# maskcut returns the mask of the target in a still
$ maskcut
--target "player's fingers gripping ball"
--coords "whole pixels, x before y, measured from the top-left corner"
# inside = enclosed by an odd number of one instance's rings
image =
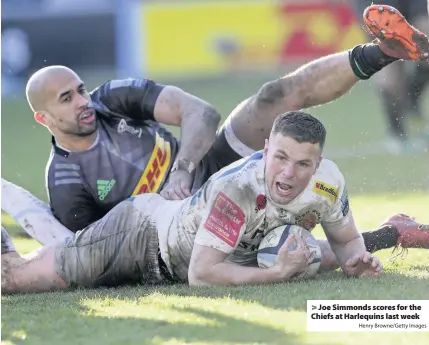
[[[259,267],[264,268],[268,268],[276,265],[277,257],[280,249],[287,240],[294,235],[297,238],[301,237],[303,239],[302,244],[298,243],[301,241],[293,241],[288,248],[289,252],[295,250],[300,246],[307,246],[309,250],[309,263],[306,269],[293,277],[294,280],[314,277],[318,272],[321,262],[321,249],[316,239],[305,229],[295,225],[287,225],[278,227],[270,231],[268,235],[264,237],[259,246],[257,257]]]

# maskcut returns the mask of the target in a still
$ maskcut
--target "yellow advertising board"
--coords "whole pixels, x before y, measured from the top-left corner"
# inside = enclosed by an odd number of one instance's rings
[[[224,69],[233,59],[237,60],[237,55],[243,55],[244,49],[249,59],[265,59],[272,60],[275,55],[283,36],[284,26],[277,10],[271,1],[247,2],[223,2],[183,3],[163,5],[149,4],[142,6],[142,32],[144,36],[143,52],[147,70],[153,73],[169,72],[173,73],[188,72],[196,72],[215,73]]]
[[[147,3],[141,6],[141,32],[143,36],[142,53],[146,71],[154,75],[165,74],[198,73],[211,74],[238,67],[269,66],[293,60],[306,60],[345,49],[365,40],[362,28],[357,23],[347,2],[281,2],[269,0],[253,1],[234,1],[228,2],[209,2]]]

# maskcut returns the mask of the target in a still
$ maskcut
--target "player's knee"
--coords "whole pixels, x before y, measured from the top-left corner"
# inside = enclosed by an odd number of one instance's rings
[[[261,87],[256,96],[256,102],[259,107],[271,106],[283,100],[284,96],[285,96],[283,88],[281,84],[280,80],[275,80],[266,83]]]
[[[207,124],[216,128],[217,128],[221,120],[221,116],[219,112],[212,106],[210,105],[206,105],[203,114],[203,119],[205,122]]]
[[[1,255],[1,290],[2,294],[8,294],[12,293],[16,291],[16,284],[13,278],[14,274],[13,276],[14,267],[16,267],[17,263],[23,260],[17,252],[9,252]]]

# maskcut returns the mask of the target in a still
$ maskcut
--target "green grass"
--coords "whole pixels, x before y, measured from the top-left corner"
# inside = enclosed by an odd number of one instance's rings
[[[379,344],[426,344],[427,335],[423,333],[355,333],[316,334],[306,332],[306,299],[428,299],[429,271],[428,252],[423,250],[410,250],[406,259],[387,264],[390,250],[378,252],[385,265],[385,273],[377,279],[352,280],[343,278],[339,271],[321,275],[315,280],[286,284],[229,288],[190,288],[184,285],[152,288],[146,287],[127,287],[115,289],[83,290],[72,292],[2,297],[2,338],[5,344],[30,344],[34,345],[63,344],[154,344],[298,344],[325,345],[360,344],[366,341],[375,341]],[[389,201],[382,195],[370,197],[360,196],[353,198],[352,203],[359,224],[365,229],[374,228],[385,215],[395,211],[411,212],[421,219],[427,219],[427,196],[422,193],[402,194],[396,201]],[[32,249],[29,241],[15,237],[18,249],[23,252]],[[12,227],[11,234],[18,229]],[[321,235],[320,228],[315,235]]]
[[[378,345],[427,344],[426,333],[344,333],[322,334],[306,332],[306,299],[379,299],[398,300],[407,299],[420,300],[428,298],[429,275],[429,255],[428,250],[409,250],[405,259],[387,263],[391,250],[377,252],[385,267],[383,275],[376,279],[353,280],[344,278],[340,272],[331,272],[309,281],[277,285],[221,288],[191,288],[182,285],[163,287],[126,287],[114,289],[80,290],[71,292],[10,296],[2,296],[2,344],[61,345],[87,344],[190,344],[220,345],[235,344],[294,344],[327,345],[360,344],[366,341],[376,341]],[[382,194],[370,196],[355,196],[350,202],[362,230],[374,228],[387,215],[397,212],[413,213],[418,219],[428,221],[427,207],[429,199],[425,193],[404,193],[393,200]],[[36,242],[19,236],[19,228],[7,217],[5,223],[15,240],[18,250],[23,253],[40,247]],[[323,237],[321,230],[317,229],[314,236]]]
[[[214,344],[285,344],[332,345],[372,343],[383,344],[427,344],[425,333],[337,333],[329,334],[307,333],[305,329],[306,299],[427,299],[429,295],[429,263],[427,250],[410,250],[406,259],[387,263],[390,251],[385,249],[378,254],[385,265],[384,275],[377,279],[352,280],[343,278],[340,272],[332,272],[306,282],[254,287],[220,288],[190,288],[186,286],[150,287],[127,287],[115,289],[81,290],[72,292],[2,297],[2,344],[71,344]],[[429,153],[423,152],[406,156],[394,156],[384,153],[375,144],[385,138],[385,128],[379,104],[372,88],[362,82],[352,93],[333,103],[310,110],[323,120],[328,130],[327,156],[335,156],[341,150],[350,154],[336,160],[348,182],[351,206],[361,230],[374,228],[389,215],[399,212],[411,214],[423,222],[429,222]],[[2,176],[26,188],[46,201],[44,186],[44,169],[49,153],[50,138],[46,130],[35,123],[29,110],[22,98],[11,101],[2,100]],[[226,116],[238,102],[256,91],[262,83],[276,76],[275,74],[238,75],[219,80],[176,82],[179,86],[211,102]],[[3,217],[2,222],[13,236],[18,249],[23,253],[40,247],[36,242],[26,237],[10,218]],[[321,230],[317,228],[316,237],[322,236]]]

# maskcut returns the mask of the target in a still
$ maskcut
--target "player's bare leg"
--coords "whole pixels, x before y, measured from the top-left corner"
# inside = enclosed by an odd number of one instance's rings
[[[284,112],[302,109],[330,102],[347,93],[359,80],[353,72],[350,66],[348,51],[321,58],[303,66],[291,73],[263,85],[256,94],[240,103],[232,112],[224,125],[230,121],[232,130],[238,140],[250,149],[257,150],[263,148],[264,141],[269,135],[275,117]],[[226,132],[228,140],[228,130]]]
[[[399,59],[416,60],[427,60],[429,53],[429,42],[426,36],[422,35],[410,45],[408,38],[400,35],[393,35],[388,40],[373,33],[379,39],[377,42],[360,45],[349,51],[342,52],[318,59],[303,66],[297,70],[280,78],[264,84],[255,95],[245,100],[234,109],[225,125],[227,126],[229,122],[236,139],[249,148],[255,150],[263,148],[264,139],[268,137],[275,117],[281,113],[310,107],[330,102],[340,97],[346,93],[360,80],[365,80],[392,63]],[[390,31],[396,34],[396,30],[400,33],[405,28],[402,26],[390,25]],[[418,31],[407,23],[407,28],[414,32]],[[229,140],[231,145],[231,132]]]
[[[30,236],[46,246],[58,240],[64,239],[73,235],[73,233],[61,224],[53,215],[49,206],[24,189],[2,178],[1,180],[2,194],[2,210],[9,214]]]
[[[2,294],[25,292],[44,292],[64,289],[68,288],[66,284],[55,271],[54,260],[54,251],[53,247],[47,247],[28,254],[24,256],[20,256],[16,251],[10,238],[6,230],[2,227],[2,243],[1,266],[1,288]]]
[[[67,285],[55,271],[54,266],[54,251],[52,247],[46,247],[36,252],[34,256],[27,257],[13,256],[9,254],[2,255],[1,264],[2,269],[1,285],[2,293],[39,292],[46,292],[66,289]]]

